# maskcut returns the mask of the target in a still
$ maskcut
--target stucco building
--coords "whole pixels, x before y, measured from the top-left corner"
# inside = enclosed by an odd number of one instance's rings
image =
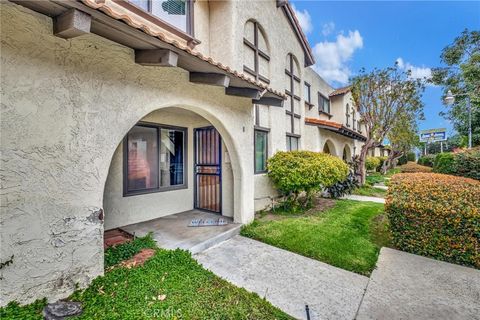
[[[363,138],[360,120],[351,101],[349,88],[333,89],[311,67],[314,63],[312,52],[288,1],[240,1],[116,0],[46,1],[1,1],[1,218],[1,262],[14,256],[11,264],[1,269],[1,306],[14,299],[24,304],[45,296],[51,300],[66,297],[78,284],[81,288],[103,272],[103,234],[106,230],[194,209],[206,210],[230,217],[239,224],[253,221],[254,212],[268,206],[276,195],[266,175],[266,160],[279,150],[304,149],[329,153],[347,160],[359,152]]]

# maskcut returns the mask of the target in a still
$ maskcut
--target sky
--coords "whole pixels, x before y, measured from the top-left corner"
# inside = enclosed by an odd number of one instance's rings
[[[453,42],[455,38],[466,28],[473,30],[480,30],[480,1],[468,1],[464,2],[454,1],[352,1],[292,1],[294,9],[313,50],[316,62],[314,69],[335,88],[348,84],[348,79],[358,73],[361,68],[368,70],[393,66],[396,60],[400,67],[410,71],[414,77],[429,77],[432,68],[442,66],[440,56],[442,49]],[[450,136],[454,133],[452,125],[438,113],[447,109],[441,102],[442,87],[428,85],[423,96],[425,120],[419,122],[419,129],[446,128]]]

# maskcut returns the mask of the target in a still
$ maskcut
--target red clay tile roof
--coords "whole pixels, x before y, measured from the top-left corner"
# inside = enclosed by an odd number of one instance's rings
[[[342,95],[347,93],[350,92],[352,87],[351,86],[347,86],[345,87],[339,88],[335,90],[329,94],[330,97],[335,96]]]
[[[355,139],[362,141],[366,141],[366,137],[357,132],[346,127],[339,123],[332,121],[325,120],[313,118],[305,118],[305,123],[307,124],[319,126],[339,134]]]
[[[169,38],[165,33],[154,31],[148,26],[139,21],[135,21],[132,16],[122,13],[116,12],[110,7],[106,5],[105,0],[80,0],[89,7],[103,12],[114,19],[122,21],[134,28],[140,30],[149,35],[157,38],[164,42],[169,44],[197,58],[207,62],[230,74],[276,95],[286,99],[286,95],[284,93],[277,91],[261,82],[255,80],[250,77],[227,66],[208,57],[197,51],[192,49],[185,45],[183,45],[176,40]]]
[[[320,125],[321,125],[338,129],[342,127],[342,124],[332,121],[325,120],[313,118],[305,118],[305,123],[309,124]]]

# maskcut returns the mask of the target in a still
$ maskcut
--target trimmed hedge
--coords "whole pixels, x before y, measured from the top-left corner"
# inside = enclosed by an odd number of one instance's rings
[[[480,181],[480,147],[472,149],[463,151],[458,153],[442,153],[437,155],[435,159],[434,167],[434,172],[454,175],[472,178]]]
[[[417,162],[420,165],[431,167],[433,167],[436,157],[436,155],[432,154],[428,154],[423,156],[420,156]]]
[[[431,172],[432,170],[432,168],[425,166],[420,165],[414,162],[406,162],[408,163],[399,167],[399,168],[402,173],[412,173],[427,172]]]
[[[415,174],[397,174],[392,177],[386,199],[386,210],[390,223],[394,246],[405,251],[471,267],[480,268],[480,182],[472,179],[432,173],[417,173]]]
[[[368,156],[367,156],[365,160],[365,166],[367,170],[371,171],[375,171],[380,164],[380,160],[378,157]]]

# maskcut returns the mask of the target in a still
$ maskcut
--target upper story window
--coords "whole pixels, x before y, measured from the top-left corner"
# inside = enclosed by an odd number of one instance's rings
[[[180,30],[191,35],[193,34],[193,25],[192,2],[189,0],[128,0],[133,4],[157,17]]]
[[[305,82],[304,85],[304,98],[305,102],[309,107],[313,106],[311,99],[311,85],[309,83]]]
[[[255,79],[263,82],[269,84],[270,82],[268,78],[269,74],[269,64],[270,58],[268,54],[268,47],[265,34],[258,22],[252,21],[247,21],[244,30],[244,37],[243,41],[244,45],[244,71],[254,77]]]
[[[355,110],[352,110],[352,118],[353,130],[356,130],[356,114]]]
[[[361,121],[359,119],[357,122],[357,129],[359,133],[362,133],[361,125]]]
[[[319,92],[318,94],[319,108],[319,112],[323,113],[330,114],[330,100]]]
[[[348,103],[346,105],[346,126],[349,127],[350,127],[349,119],[350,117],[350,107]]]

